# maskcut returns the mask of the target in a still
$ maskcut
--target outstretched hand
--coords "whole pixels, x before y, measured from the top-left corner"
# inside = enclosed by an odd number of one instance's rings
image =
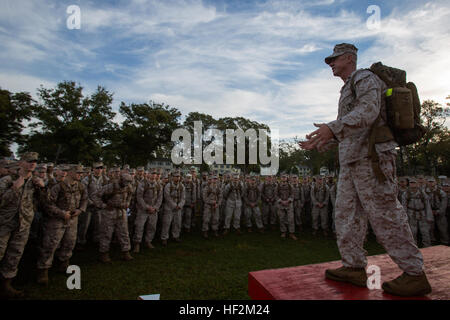
[[[309,150],[316,148],[319,150],[330,140],[333,138],[333,134],[329,127],[325,124],[324,123],[320,124],[313,123],[316,127],[320,128],[307,135],[306,136],[307,141],[303,141],[299,142],[299,145],[302,149]]]

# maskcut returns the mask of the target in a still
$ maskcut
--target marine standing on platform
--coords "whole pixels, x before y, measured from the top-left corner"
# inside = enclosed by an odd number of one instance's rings
[[[423,258],[415,243],[407,221],[407,215],[397,198],[396,166],[395,164],[397,143],[393,140],[369,145],[369,135],[375,122],[380,126],[386,126],[386,108],[383,96],[387,87],[372,71],[356,69],[357,47],[344,43],[335,46],[333,54],[325,58],[325,62],[330,66],[334,75],[340,77],[344,82],[341,92],[337,120],[324,124],[317,124],[318,129],[307,136],[307,141],[299,143],[302,148],[311,150],[316,148],[320,151],[325,151],[332,141],[339,144],[339,153],[340,169],[336,205],[336,220],[337,242],[342,258],[343,268],[326,270],[326,277],[333,280],[350,282],[357,285],[366,286],[367,278],[365,270],[367,263],[366,252],[363,247],[369,220],[377,239],[393,260],[405,273],[391,281],[384,282],[382,286],[384,291],[396,295],[410,296],[427,294],[432,291],[423,269]]]

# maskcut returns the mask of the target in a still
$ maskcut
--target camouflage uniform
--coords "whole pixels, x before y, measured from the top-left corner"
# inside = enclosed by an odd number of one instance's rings
[[[280,181],[276,190],[276,194],[278,197],[277,203],[278,209],[278,214],[280,226],[280,230],[282,234],[285,234],[287,230],[292,234],[295,232],[295,228],[293,206],[293,195],[292,188],[288,182]],[[286,202],[288,203],[281,203]]]
[[[26,244],[28,240],[30,228],[34,216],[33,199],[36,188],[31,177],[27,179],[19,189],[15,189],[12,185],[19,176],[8,176],[2,178],[0,189],[0,273],[6,279],[10,279],[15,277],[17,273],[19,264]]]
[[[138,209],[135,221],[135,232],[133,238],[133,243],[141,243],[145,228],[145,242],[150,243],[153,241],[156,231],[158,212],[162,204],[163,192],[162,186],[156,181],[152,182],[146,179],[145,179],[138,185],[137,192],[137,209]],[[148,211],[152,206],[156,211],[152,213]]]
[[[449,245],[448,225],[446,216],[447,200],[447,194],[437,186],[435,186],[434,189],[426,188],[425,193],[428,198],[431,211],[432,210],[435,223],[439,232],[440,237],[440,241],[444,244]],[[434,223],[432,223],[431,227],[434,231]]]
[[[406,213],[397,198],[396,168],[395,163],[396,155],[395,148],[397,144],[393,140],[375,145],[380,170],[385,178],[384,182],[379,182],[375,174],[369,154],[369,133],[374,122],[382,114],[378,126],[385,125],[386,114],[385,103],[382,97],[386,88],[385,84],[372,72],[365,70],[355,70],[346,81],[341,90],[337,120],[331,122],[327,124],[339,143],[339,150],[340,172],[337,189],[336,210],[336,222],[337,240],[344,267],[364,268],[367,264],[366,253],[363,247],[368,219],[378,240],[396,264],[409,275],[421,275],[423,270],[423,258],[415,243],[408,224]]]
[[[332,205],[332,229],[334,233],[335,231],[335,213],[336,201],[337,189],[337,185],[338,184],[334,183],[333,184],[329,190],[330,196],[330,201]]]
[[[218,183],[210,183],[204,186],[202,190],[203,208],[203,214],[202,229],[203,233],[208,232],[210,224],[213,231],[217,232],[219,225],[219,208],[218,204],[222,201],[222,191]]]
[[[246,184],[243,190],[243,198],[245,206],[245,212],[246,224],[247,228],[252,228],[252,220],[251,222],[252,215],[258,229],[263,229],[262,218],[260,209],[258,205],[260,198],[260,189],[259,189],[255,179],[253,177],[254,185]]]
[[[87,190],[88,198],[88,203],[87,208],[85,213],[79,217],[78,226],[78,230],[77,243],[84,246],[87,242],[87,234],[89,226],[93,219],[93,232],[96,242],[98,242],[99,234],[99,230],[101,223],[100,218],[99,209],[95,207],[93,199],[93,195],[104,185],[107,183],[103,175],[98,176],[98,177],[92,174],[83,179],[82,181],[85,186]]]
[[[304,204],[305,204],[305,198],[302,186],[298,182],[296,183],[292,183],[291,185],[293,192],[293,203],[294,215],[295,225],[296,225],[300,228],[302,224],[301,212],[302,212]]]
[[[225,202],[225,212],[224,229],[229,231],[231,222],[233,216],[233,226],[236,230],[240,229],[241,218],[242,198],[242,192],[243,186],[240,181],[232,181],[226,185],[223,198]]]
[[[176,186],[172,181],[166,185],[164,189],[164,211],[162,225],[161,236],[161,240],[168,240],[169,236],[169,229],[171,228],[172,237],[175,239],[179,239],[180,235],[182,220],[182,215],[183,209],[185,202],[185,187],[180,180]]]
[[[197,184],[191,179],[187,180],[186,179],[184,185],[185,187],[185,202],[183,210],[183,226],[186,230],[190,230],[195,213],[195,207],[197,200]]]
[[[320,184],[316,183],[311,189],[312,214],[312,226],[314,231],[317,231],[319,228],[319,218],[320,216],[321,226],[322,229],[325,233],[328,229],[328,212],[329,194],[329,190],[325,183]]]
[[[409,224],[414,238],[417,243],[417,229],[419,229],[422,237],[422,242],[425,247],[431,246],[430,229],[430,225],[429,221],[432,221],[432,215],[428,207],[428,200],[424,192],[421,188],[418,188],[414,190],[412,189],[407,191],[403,194],[402,203],[407,212],[409,220]]]
[[[268,183],[267,181],[262,182],[260,187],[261,191],[262,205],[262,214],[263,224],[267,227],[269,224],[273,226],[276,224],[277,216],[277,194],[276,196],[277,182],[275,181]]]
[[[83,215],[86,210],[88,199],[87,191],[84,185],[79,181],[71,180],[69,183],[65,180],[59,182],[51,188],[49,194],[47,215],[44,221],[44,231],[40,256],[37,263],[37,269],[49,269],[52,265],[54,255],[57,255],[59,261],[67,266],[70,259],[77,240],[77,234],[78,216],[74,214],[76,210],[80,210]],[[64,218],[67,211],[72,215],[68,221]],[[81,173],[82,167],[75,168],[71,169]]]
[[[94,194],[93,199],[95,206],[101,209],[99,212],[101,216],[101,222],[99,242],[99,253],[105,253],[109,252],[112,238],[114,233],[116,233],[122,252],[129,252],[131,247],[129,237],[126,210],[132,196],[132,189],[131,185],[132,179],[128,174],[118,179],[114,179],[109,183],[101,188]]]

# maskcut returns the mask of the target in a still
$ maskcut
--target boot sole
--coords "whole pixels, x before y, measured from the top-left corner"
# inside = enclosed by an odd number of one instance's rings
[[[389,294],[397,296],[408,297],[420,296],[424,296],[431,293],[432,291],[432,289],[430,288],[426,288],[414,293],[415,294],[407,294],[396,292],[392,290],[388,287],[386,287],[384,283],[383,283],[382,287],[383,291]]]
[[[367,287],[367,280],[363,283],[351,279],[341,278],[333,275],[328,272],[325,273],[325,274],[328,279],[336,281],[349,283],[359,287]]]

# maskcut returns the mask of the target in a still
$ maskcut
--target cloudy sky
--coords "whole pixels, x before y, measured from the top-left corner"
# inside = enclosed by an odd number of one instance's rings
[[[446,0],[427,1],[325,0],[312,1],[292,0],[245,1],[241,0],[122,0],[100,1],[76,0],[0,0],[0,87],[13,91],[27,91],[35,95],[40,84],[50,88],[64,80],[72,80],[82,85],[88,94],[101,84],[114,94],[114,106],[116,110],[121,101],[140,103],[151,100],[175,106],[185,115],[192,111],[208,113],[216,117],[243,116],[279,129],[281,139],[296,136],[302,137],[313,129],[312,123],[334,120],[336,116],[339,90],[343,83],[339,78],[335,78],[322,59],[331,53],[335,43],[350,42],[359,48],[358,67],[368,67],[374,62],[378,61],[407,70],[408,80],[416,82],[421,99],[432,99],[444,104],[450,91],[450,2]],[[73,16],[66,11],[71,4],[80,7],[80,29],[69,29],[67,23]],[[369,6],[378,6],[381,19],[378,25],[374,23],[377,11],[368,10]]]

